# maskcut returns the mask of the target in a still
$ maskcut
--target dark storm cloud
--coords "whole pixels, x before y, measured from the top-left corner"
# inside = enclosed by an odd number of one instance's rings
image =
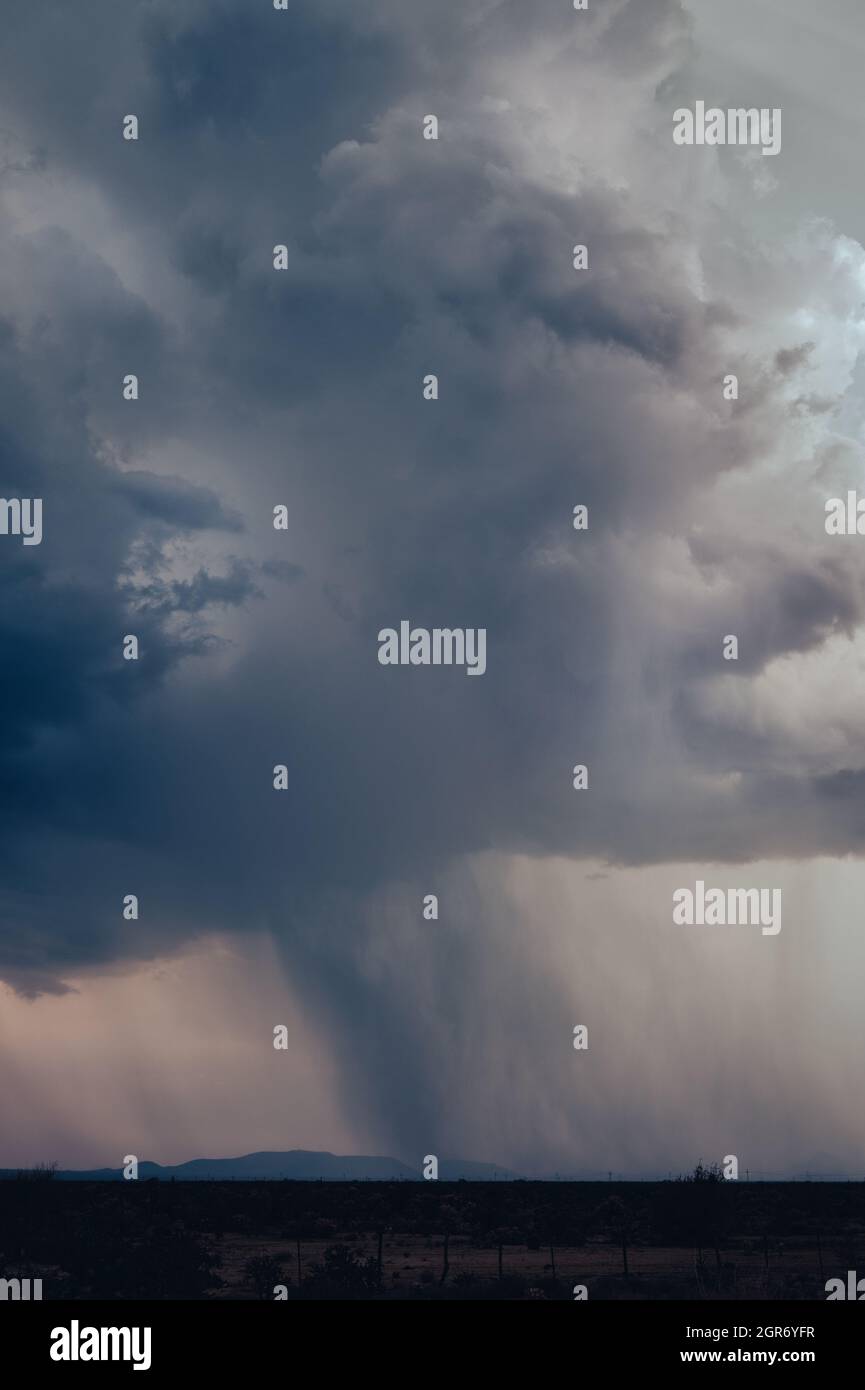
[[[242,523],[236,515],[228,515],[215,495],[206,489],[188,484],[182,479],[165,477],[137,470],[128,470],[114,479],[114,488],[118,498],[124,499],[143,517],[164,523],[174,528],[209,528],[234,531],[242,530]]]
[[[190,581],[158,581],[142,587],[138,595],[141,606],[156,614],[165,614],[175,612],[197,613],[214,605],[240,605],[252,598],[261,597],[261,592],[254,583],[249,567],[235,560],[226,576],[215,576],[200,568]]]
[[[808,368],[811,351],[777,345],[747,383],[743,410],[722,412],[719,387],[731,355],[723,335],[745,322],[747,295],[723,297],[729,217],[703,266],[680,163],[643,168],[669,134],[654,95],[688,50],[688,27],[675,0],[617,0],[581,18],[564,4],[296,4],[288,15],[236,3],[82,4],[16,14],[0,56],[0,80],[18,140],[44,153],[44,170],[16,174],[15,194],[66,216],[61,187],[100,197],[70,231],[22,226],[0,248],[0,268],[18,295],[0,345],[5,492],[45,496],[45,539],[35,556],[3,539],[5,644],[15,663],[3,696],[4,853],[10,897],[0,967],[23,990],[57,987],[77,967],[154,954],[212,926],[276,931],[289,970],[330,1027],[355,1095],[403,1152],[444,1123],[448,1071],[436,1059],[471,1046],[476,993],[491,970],[502,998],[530,1013],[531,1046],[544,1046],[544,967],[511,948],[522,926],[454,938],[448,958],[431,959],[428,939],[374,971],[376,896],[401,883],[414,901],[474,852],[595,855],[624,863],[852,849],[859,831],[818,778],[746,777],[733,801],[711,778],[761,754],[760,733],[718,728],[700,698],[726,632],[743,630],[742,682],[779,654],[806,651],[863,619],[863,590],[847,555],[831,562],[784,527],[765,544],[708,499],[717,480],[749,474],[787,421],[781,382]],[[401,621],[488,629],[488,673],[380,668],[375,635]],[[578,102],[605,82],[613,92],[645,89],[642,108],[597,110],[588,128]],[[140,885],[148,906],[134,932],[122,930],[117,903]],[[136,668],[119,660],[120,637],[138,631],[145,656]],[[571,767],[591,765],[591,799],[574,796]],[[119,381],[141,370],[141,401],[121,402]],[[590,506],[590,532],[575,537],[570,517],[577,502]],[[64,885],[66,910],[37,901],[47,882]],[[443,119],[438,145],[419,138],[428,110]],[[289,766],[289,791],[276,796],[270,780],[275,763]],[[125,113],[140,115],[141,141],[120,140]],[[420,381],[439,372],[441,400],[423,402]],[[572,246],[590,246],[590,273],[572,270]],[[482,895],[463,887],[464,912],[484,914]],[[273,245],[288,246],[289,271],[272,270]],[[289,507],[289,532],[271,527],[274,505]]]
[[[572,496],[618,515],[626,504],[658,511],[682,477],[674,462],[654,461],[650,437],[635,458],[641,400],[700,335],[703,313],[680,283],[675,242],[635,229],[629,208],[600,189],[588,189],[578,205],[581,235],[592,247],[594,273],[580,283],[568,265],[575,213],[568,200],[482,165],[494,150],[503,169],[508,154],[490,123],[481,121],[479,148],[424,147],[407,116],[381,141],[333,151],[313,192],[303,186],[284,233],[292,248],[293,270],[279,278],[269,266],[269,237],[251,247],[252,213],[237,217],[250,150],[260,172],[268,159],[271,179],[250,192],[263,232],[296,197],[295,168],[306,174],[342,134],[364,135],[370,119],[417,77],[394,63],[394,40],[380,31],[360,39],[335,19],[316,21],[299,9],[276,39],[271,15],[247,21],[234,6],[218,6],[166,19],[146,17],[128,63],[159,119],[139,145],[99,160],[107,113],[85,83],[63,91],[91,132],[87,169],[117,201],[161,200],[166,240],[178,235],[177,261],[210,296],[222,290],[218,332],[208,333],[196,308],[189,321],[196,365],[229,396],[255,390],[273,409],[297,399],[363,401],[365,436],[342,440],[317,418],[316,476],[325,554],[339,549],[343,507],[368,530],[365,548],[347,564],[357,617],[345,665],[359,750],[340,754],[357,794],[371,798],[370,832],[342,843],[352,823],[321,801],[330,743],[315,680],[299,699],[292,689],[293,727],[307,732],[318,757],[292,771],[297,806],[320,805],[303,836],[302,872],[314,891],[337,845],[347,881],[373,882],[430,854],[446,856],[491,843],[579,849],[570,804],[547,784],[566,786],[574,717],[564,696],[570,682],[590,748],[603,737],[604,575],[546,571],[533,553],[558,514],[564,531]],[[488,625],[495,659],[484,692],[441,701],[441,673],[423,672],[429,683],[386,687],[367,653],[378,629],[409,609],[417,622],[457,606],[468,624]],[[117,484],[142,512],[182,526],[224,524],[216,498],[152,475],[123,473]],[[395,366],[407,357],[404,402],[421,371],[421,323],[459,365],[447,372],[439,417],[429,430],[412,407],[395,405]],[[216,205],[231,231],[207,236],[196,258],[187,226],[173,233],[174,169],[183,169],[185,207]],[[65,317],[90,346],[94,298],[80,282]],[[386,746],[421,726],[428,737],[405,752],[377,795]],[[126,359],[140,360],[134,327],[118,311],[109,326]],[[506,5],[489,19],[493,42],[528,24]],[[371,49],[391,75],[386,86],[360,81]],[[507,772],[498,769],[503,731],[516,731]],[[83,375],[82,389],[106,374],[98,357]],[[619,438],[599,408],[604,398],[622,423]],[[428,755],[437,745],[454,748],[453,764]],[[161,400],[139,411],[151,422],[160,417]],[[293,175],[274,189],[273,172],[289,166]],[[424,809],[411,809],[416,786],[424,786]],[[412,475],[393,486],[405,454]],[[547,708],[541,740],[532,712]],[[452,49],[452,34],[441,30],[438,51]],[[305,80],[299,92],[289,80],[299,64]],[[169,335],[150,325],[168,354]],[[566,656],[568,642],[592,659]],[[232,834],[216,817],[216,839]],[[239,684],[239,719],[249,687]],[[428,35],[425,65],[436,65]],[[399,54],[413,53],[402,34]]]
[[[775,356],[775,362],[778,369],[782,374],[787,375],[796,369],[804,365],[814,347],[814,343],[805,343],[795,347],[780,349]]]

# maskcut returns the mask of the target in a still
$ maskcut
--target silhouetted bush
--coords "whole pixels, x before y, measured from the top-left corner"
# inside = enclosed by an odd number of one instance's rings
[[[379,1291],[380,1283],[377,1261],[371,1257],[365,1259],[346,1245],[340,1244],[326,1248],[321,1264],[312,1264],[309,1276],[304,1280],[304,1291],[319,1298],[353,1296],[360,1297]]]
[[[263,1300],[272,1299],[274,1287],[278,1285],[287,1285],[291,1283],[291,1279],[285,1276],[281,1264],[274,1258],[263,1253],[247,1261],[243,1269],[244,1279],[252,1288],[257,1298]]]

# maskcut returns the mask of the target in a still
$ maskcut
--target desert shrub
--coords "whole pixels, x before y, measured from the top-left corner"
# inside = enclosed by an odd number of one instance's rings
[[[251,1286],[257,1298],[263,1300],[272,1299],[274,1286],[281,1284],[288,1284],[292,1281],[284,1275],[281,1264],[272,1255],[260,1254],[249,1259],[244,1266],[243,1273],[245,1282]]]
[[[354,1250],[341,1244],[326,1248],[321,1263],[314,1264],[304,1284],[305,1292],[317,1297],[362,1297],[371,1295],[381,1290],[377,1259],[370,1257],[365,1259]]]

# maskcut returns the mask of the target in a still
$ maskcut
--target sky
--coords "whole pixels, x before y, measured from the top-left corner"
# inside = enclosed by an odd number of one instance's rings
[[[45,0],[7,16],[0,56],[0,449],[3,496],[43,499],[42,544],[0,534],[0,810],[0,1166],[55,1160],[65,1168],[297,1148],[388,1154],[418,1166],[426,1154],[494,1162],[521,1171],[680,1171],[733,1154],[752,1171],[865,1170],[861,1076],[865,801],[865,580],[860,537],[826,534],[825,502],[862,484],[865,210],[857,181],[862,33],[855,1],[592,0],[582,13],[560,0],[294,0],[281,12],[267,0]],[[673,111],[695,104],[782,108],[782,151],[674,144]],[[378,633],[401,624],[486,630],[487,670],[380,664]],[[673,892],[696,885],[782,890],[783,927],[676,925]],[[739,399],[723,399],[726,374],[738,375]],[[138,636],[139,660],[123,660],[126,635]]]

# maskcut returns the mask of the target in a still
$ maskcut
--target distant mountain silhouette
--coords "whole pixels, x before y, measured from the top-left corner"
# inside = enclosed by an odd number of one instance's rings
[[[197,1181],[214,1180],[379,1181],[424,1181],[421,1167],[414,1168],[397,1159],[381,1156],[336,1155],[329,1152],[295,1150],[258,1152],[238,1157],[192,1160],[172,1167],[149,1161],[139,1162],[138,1179]],[[740,1174],[740,1181],[837,1181],[862,1180],[862,1173],[852,1174],[840,1159],[830,1154],[815,1154],[807,1164],[784,1171],[753,1170]],[[513,1181],[527,1176],[491,1163],[457,1159],[439,1159],[438,1178],[443,1181]],[[655,1182],[680,1175],[675,1172],[613,1172],[586,1169],[533,1174],[531,1181],[601,1182],[605,1181]],[[57,1170],[55,1178],[70,1181],[118,1181],[123,1179],[123,1168],[104,1168],[88,1170]],[[16,1169],[0,1169],[0,1180],[16,1177]],[[682,1176],[694,1170],[684,1169]]]
[[[396,1180],[423,1181],[423,1173],[393,1158],[374,1156],[341,1156],[326,1152],[295,1150],[254,1153],[234,1158],[196,1159],[174,1166],[165,1166],[149,1161],[140,1161],[138,1168],[138,1180],[263,1180],[392,1181]],[[455,1159],[439,1161],[439,1179],[448,1181],[511,1180],[517,1175],[495,1165]],[[101,1168],[90,1170],[58,1170],[55,1177],[62,1180],[115,1181],[123,1179],[122,1168]],[[15,1170],[0,1170],[0,1178],[15,1177]]]

